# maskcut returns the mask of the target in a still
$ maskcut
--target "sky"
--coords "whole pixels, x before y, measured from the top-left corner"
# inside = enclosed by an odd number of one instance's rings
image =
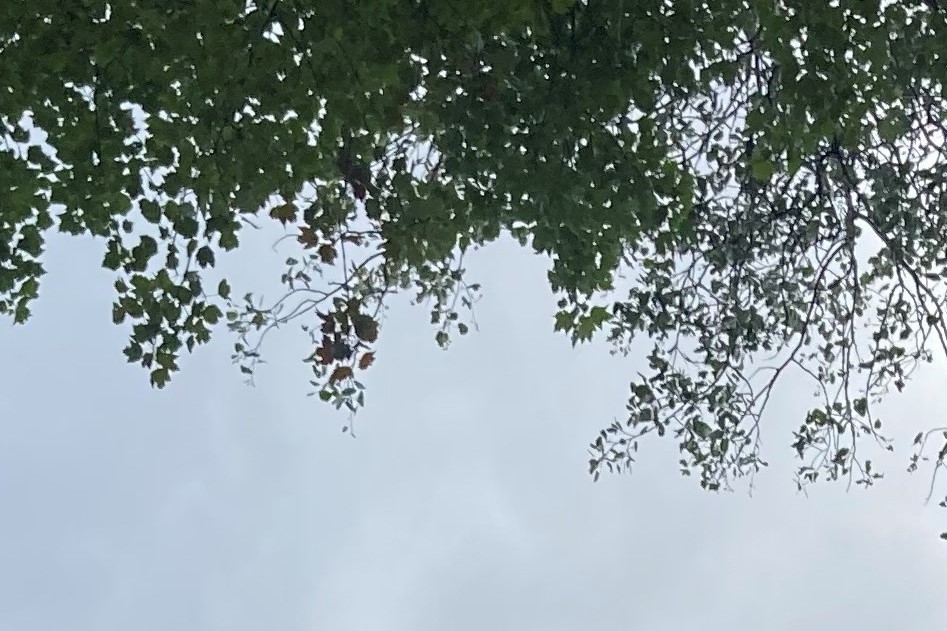
[[[645,444],[633,475],[588,478],[586,446],[597,430],[622,413],[637,359],[612,357],[601,343],[575,349],[551,328],[554,302],[545,281],[546,262],[504,241],[471,258],[470,275],[485,286],[477,311],[479,331],[440,351],[423,309],[397,302],[388,315],[354,439],[340,431],[345,419],[307,396],[306,345],[293,331],[267,339],[266,360],[255,387],[246,386],[228,358],[232,340],[225,331],[187,360],[166,390],[152,391],[142,368],[124,362],[125,329],[111,324],[112,276],[98,267],[103,245],[88,239],[55,237],[46,258],[48,274],[28,326],[0,325],[0,631],[335,630],[436,631],[573,630],[606,627],[663,631],[826,628],[927,631],[947,628],[947,543],[937,537],[947,526],[947,512],[924,503],[929,477],[905,474],[908,438],[920,428],[936,425],[947,401],[943,365],[929,367],[885,405],[885,416],[903,449],[880,462],[889,475],[869,492],[822,484],[804,497],[793,488],[790,431],[807,406],[808,389],[788,381],[771,407],[763,454],[773,465],[757,479],[754,491],[712,495],[678,474],[672,441]],[[278,279],[280,260],[263,241],[253,240],[226,261],[236,291],[269,287]]]

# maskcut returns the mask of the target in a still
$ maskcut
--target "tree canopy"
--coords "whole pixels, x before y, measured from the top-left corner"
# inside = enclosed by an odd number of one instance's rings
[[[806,374],[818,393],[795,434],[799,484],[844,477],[869,486],[880,474],[870,460],[873,444],[891,448],[872,409],[890,387],[901,389],[915,367],[947,347],[945,304],[947,8],[937,1],[671,0],[173,0],[0,2],[0,310],[24,323],[40,290],[44,239],[50,230],[102,239],[105,267],[116,272],[114,321],[131,329],[126,358],[145,367],[158,388],[176,371],[179,354],[207,341],[218,324],[235,333],[234,362],[252,376],[267,331],[294,321],[312,336],[312,346],[303,350],[322,400],[353,411],[365,401],[358,375],[371,365],[387,296],[408,290],[429,307],[437,344],[466,332],[479,288],[464,275],[463,253],[507,234],[552,260],[548,281],[561,300],[553,325],[577,343],[604,336],[623,354],[645,343],[650,370],[631,381],[628,416],[604,428],[591,445],[590,472],[628,469],[643,437],[671,433],[680,444],[682,469],[713,490],[760,469],[760,420],[781,374]],[[285,296],[267,305],[209,274],[220,252],[239,248],[242,231],[274,220],[286,227]],[[912,468],[924,463],[936,473],[947,457],[947,432],[936,428],[918,435]]]

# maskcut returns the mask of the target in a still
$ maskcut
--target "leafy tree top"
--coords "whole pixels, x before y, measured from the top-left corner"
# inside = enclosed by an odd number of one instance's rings
[[[466,330],[478,288],[464,277],[462,253],[508,233],[553,261],[548,281],[561,298],[554,325],[580,343],[600,332],[626,353],[633,339],[649,340],[651,371],[632,382],[628,417],[607,427],[592,445],[591,471],[628,468],[642,436],[672,432],[682,448],[682,470],[696,473],[703,486],[714,490],[758,469],[760,420],[778,377],[790,370],[810,376],[818,396],[796,433],[799,483],[844,476],[866,485],[876,479],[864,442],[890,447],[871,406],[892,386],[901,389],[914,367],[947,343],[943,312],[947,207],[944,148],[947,11],[938,1],[666,0],[370,0],[152,1],[0,2],[0,309],[22,323],[39,291],[45,234],[50,230],[101,237],[105,245],[104,266],[117,272],[114,320],[132,326],[127,358],[146,367],[159,388],[170,378],[181,350],[206,341],[220,319],[238,335],[234,359],[251,375],[267,331],[294,320],[312,335],[313,384],[323,399],[354,410],[364,401],[357,374],[371,365],[386,296],[409,289],[430,306],[439,344]],[[287,293],[274,305],[232,296],[228,281],[207,281],[219,251],[238,248],[241,231],[265,221],[280,221],[293,241],[282,279]],[[930,455],[935,470],[944,464],[947,443],[934,431],[920,434],[914,466]]]

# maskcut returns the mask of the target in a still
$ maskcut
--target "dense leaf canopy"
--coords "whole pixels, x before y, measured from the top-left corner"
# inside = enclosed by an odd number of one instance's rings
[[[256,3],[231,0],[36,0],[0,3],[0,310],[23,322],[40,287],[44,236],[50,230],[101,237],[105,266],[117,273],[114,320],[131,325],[127,358],[148,368],[154,385],[166,383],[182,350],[206,341],[218,319],[236,333],[235,360],[251,375],[266,331],[295,320],[313,336],[308,354],[316,390],[326,401],[354,409],[364,400],[357,374],[371,365],[385,297],[406,289],[430,306],[439,344],[466,330],[478,287],[465,279],[462,253],[507,233],[553,261],[548,281],[561,298],[554,325],[580,343],[600,333],[625,353],[634,339],[651,345],[650,370],[632,382],[628,417],[606,428],[592,445],[591,471],[628,468],[643,435],[672,433],[680,443],[682,468],[714,490],[758,469],[760,419],[779,376],[791,370],[809,377],[819,394],[796,432],[800,485],[824,476],[871,484],[870,443],[888,444],[872,411],[876,399],[947,343],[944,319],[947,210],[947,162],[944,158],[947,64],[947,10],[936,1],[804,0],[262,0]],[[219,251],[238,247],[242,229],[279,220],[293,239],[283,276],[287,294],[273,305],[231,295],[229,283],[207,280]],[[918,436],[918,456],[939,467],[947,450],[936,430]]]

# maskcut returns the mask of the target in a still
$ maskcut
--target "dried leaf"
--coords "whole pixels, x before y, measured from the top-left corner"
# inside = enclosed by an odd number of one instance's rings
[[[358,364],[359,368],[363,370],[368,368],[372,364],[374,360],[374,352],[366,352],[360,359]]]
[[[351,367],[347,366],[338,366],[332,373],[329,380],[333,384],[346,379],[353,377],[353,371]]]
[[[318,253],[323,263],[329,264],[333,262],[337,255],[336,248],[329,244],[324,244],[318,248]]]
[[[318,245],[318,238],[312,229],[308,227],[300,227],[300,233],[297,238],[298,240],[304,247],[309,248],[314,247]]]
[[[315,351],[314,355],[322,365],[327,365],[333,362],[334,358],[333,349],[331,342],[328,344],[324,343]]]
[[[284,226],[289,222],[295,222],[296,220],[297,210],[294,204],[288,203],[273,208],[270,212],[270,217],[279,220]]]

